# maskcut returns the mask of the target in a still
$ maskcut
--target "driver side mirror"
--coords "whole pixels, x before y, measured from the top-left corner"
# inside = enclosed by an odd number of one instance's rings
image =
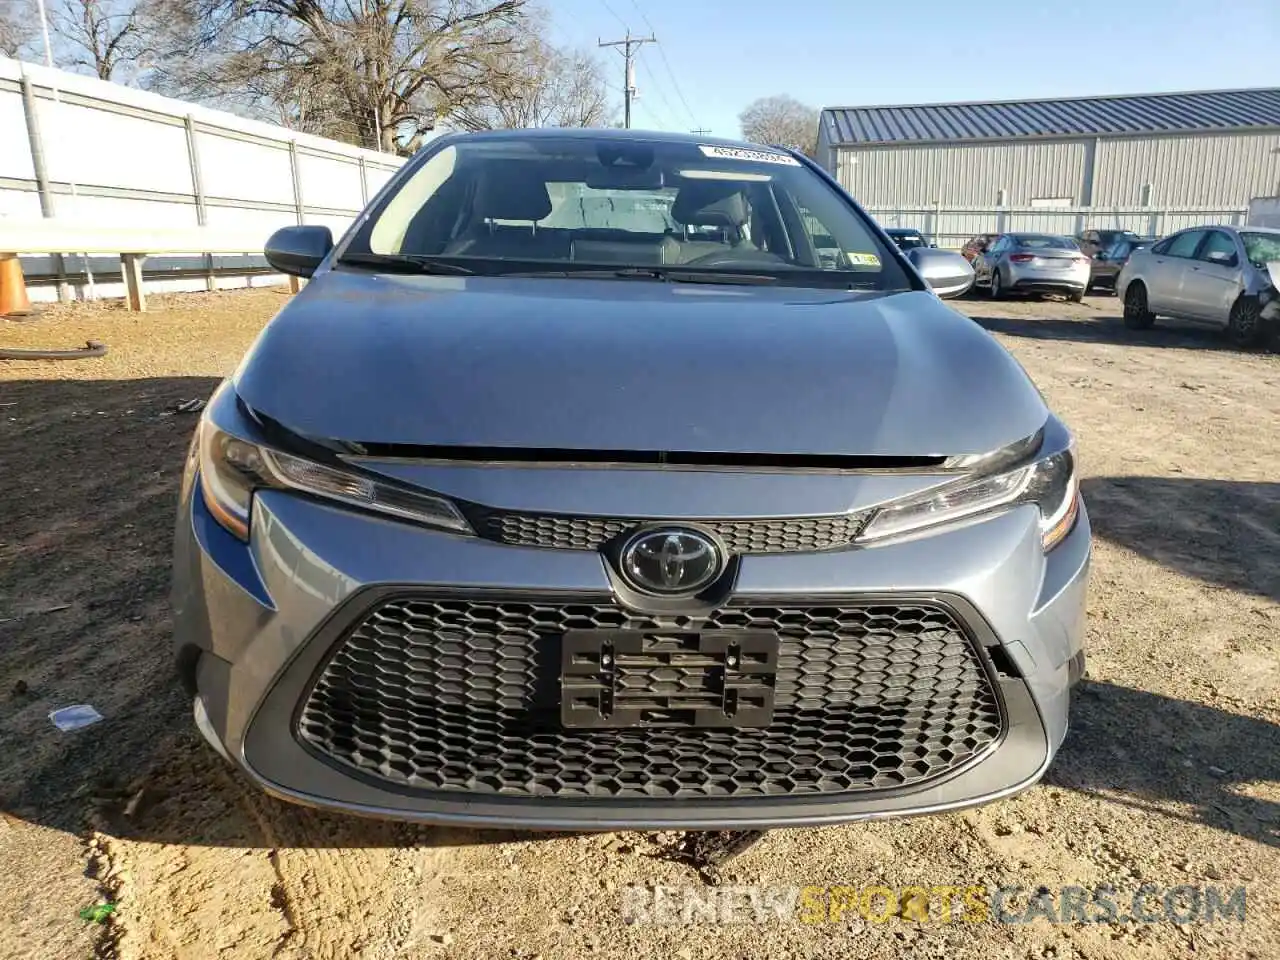
[[[1230,253],[1222,251],[1215,251],[1208,254],[1207,261],[1223,266],[1236,266],[1238,263],[1238,259],[1235,253]]]
[[[265,246],[264,255],[269,264],[281,273],[306,278],[310,277],[333,248],[333,237],[328,227],[316,225],[300,225],[281,228],[271,235]]]
[[[946,299],[961,296],[972,287],[974,280],[974,269],[967,259],[958,253],[934,248],[919,247],[906,251],[906,255],[917,271],[939,298]]]

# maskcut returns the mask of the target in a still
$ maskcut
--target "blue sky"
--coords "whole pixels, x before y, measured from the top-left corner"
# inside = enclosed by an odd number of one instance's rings
[[[662,45],[641,48],[633,126],[678,131],[702,125],[720,136],[738,136],[738,112],[754,98],[785,92],[817,108],[822,106],[1023,98],[1280,85],[1280,0],[1024,0],[1018,3],[974,3],[961,0],[546,0],[558,41],[583,48],[623,36],[626,24],[637,34],[656,33]],[[620,104],[623,59],[609,50],[598,50]]]

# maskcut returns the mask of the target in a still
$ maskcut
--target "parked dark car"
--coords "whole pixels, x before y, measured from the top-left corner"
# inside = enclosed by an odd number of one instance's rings
[[[961,254],[972,263],[980,256],[985,253],[993,241],[997,238],[998,234],[988,234],[976,235],[964,244],[961,250]]]
[[[1144,239],[1134,232],[1122,229],[1088,229],[1078,234],[1075,238],[1081,250],[1086,256],[1093,257],[1099,252],[1110,249],[1117,241],[1125,239],[1130,240],[1139,240]]]
[[[899,248],[906,250],[925,247],[937,247],[936,243],[930,240],[919,231],[913,228],[886,228],[885,231]]]
[[[1092,257],[1089,289],[1101,288],[1114,291],[1119,273],[1133,252],[1151,245],[1155,240],[1126,236],[1120,236],[1107,247],[1096,252]]]

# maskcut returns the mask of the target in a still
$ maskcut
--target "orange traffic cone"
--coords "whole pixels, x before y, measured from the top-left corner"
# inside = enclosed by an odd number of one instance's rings
[[[15,254],[0,253],[0,317],[28,315],[33,311],[25,289],[25,282],[20,262]]]

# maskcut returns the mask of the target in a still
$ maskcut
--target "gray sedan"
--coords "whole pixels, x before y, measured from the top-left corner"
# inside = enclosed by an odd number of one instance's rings
[[[406,163],[337,245],[325,225],[286,226],[265,247],[273,267],[311,282],[279,312],[204,410],[189,451],[179,500],[173,581],[175,656],[197,725],[212,746],[270,794],[348,813],[511,829],[756,829],[943,812],[1004,799],[1041,779],[1067,734],[1071,687],[1082,678],[1091,539],[1071,434],[1005,347],[934,295],[968,283],[972,272],[960,255],[921,247],[905,255],[827,174],[802,155],[767,146],[626,131],[517,130],[440,137]],[[667,193],[678,233],[654,230],[651,217],[618,217],[644,185]]]
[[[1159,314],[1209,324],[1225,330],[1232,341],[1241,347],[1261,344],[1280,320],[1280,229],[1215,226],[1188,229],[1172,235],[1150,247],[1133,252],[1117,280],[1117,293],[1123,298],[1125,323],[1132,329],[1148,329]]]
[[[1090,261],[1080,250],[1075,241],[1065,236],[1036,233],[1009,233],[998,236],[983,254],[974,260],[975,287],[986,287],[994,300],[1013,293],[1057,293],[1077,302],[1081,301],[1089,283],[1091,270]]]

